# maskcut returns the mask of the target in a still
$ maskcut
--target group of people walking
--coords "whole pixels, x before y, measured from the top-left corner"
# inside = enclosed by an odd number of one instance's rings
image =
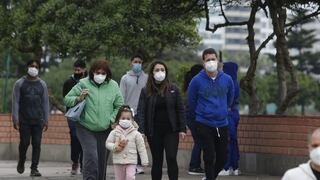
[[[135,179],[136,173],[142,173],[145,166],[149,164],[144,138],[146,139],[150,149],[152,159],[151,180],[162,180],[164,151],[168,169],[167,173],[170,180],[177,180],[179,172],[177,158],[179,140],[184,139],[186,135],[186,128],[190,128],[194,141],[194,147],[192,153],[189,170],[189,174],[205,174],[204,180],[214,180],[223,168],[227,171],[238,169],[238,156],[236,136],[236,128],[239,118],[238,108],[239,86],[237,82],[237,65],[233,63],[220,64],[216,51],[210,48],[205,50],[202,55],[203,65],[196,65],[186,74],[183,92],[188,96],[184,102],[180,89],[169,80],[169,69],[163,61],[155,61],[150,64],[148,74],[142,70],[143,58],[138,55],[132,57],[130,62],[131,70],[121,78],[120,87],[112,78],[111,70],[106,60],[97,60],[92,64],[87,74],[85,62],[78,60],[74,63],[74,74],[64,83],[63,92],[65,104],[69,109],[85,99],[86,103],[78,123],[68,119],[68,124],[70,129],[71,145],[72,174],[76,174],[80,168],[84,180],[106,180],[107,161],[110,151],[113,156],[114,171],[116,180]],[[38,77],[38,73],[32,73],[32,71],[39,71],[40,65],[37,61],[29,61],[27,75],[17,81],[14,89],[13,118],[15,128],[19,130],[21,138],[19,149],[20,154],[17,169],[19,173],[24,173],[25,154],[31,137],[33,146],[38,148],[33,148],[32,167],[31,176],[42,176],[37,168],[39,159],[42,129],[47,130],[48,114],[48,93],[45,83]],[[203,151],[204,171],[201,167],[201,155]],[[27,106],[31,103],[37,103],[37,106]],[[26,131],[31,135],[25,136]]]

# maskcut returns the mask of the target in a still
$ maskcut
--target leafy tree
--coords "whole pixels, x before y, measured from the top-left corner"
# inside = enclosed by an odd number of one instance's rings
[[[63,83],[72,75],[73,71],[73,61],[70,59],[65,59],[64,61],[57,66],[52,66],[50,67],[48,72],[47,72],[42,76],[41,77],[46,83],[48,88],[51,107],[51,109],[58,109],[64,112],[65,110],[63,103],[63,98],[62,93],[63,87]]]
[[[320,52],[315,52],[317,53],[312,52],[311,49],[316,42],[320,40],[316,38],[315,29],[307,29],[303,27],[306,23],[312,23],[316,20],[312,19],[308,19],[304,21],[303,21],[299,24],[295,25],[292,29],[292,30],[288,35],[288,48],[297,52],[295,56],[291,56],[293,60],[294,59],[298,61],[297,68],[299,70],[308,73],[314,73],[319,74],[320,63],[318,62],[319,58]],[[295,21],[305,16],[308,12],[308,10],[304,9],[296,9],[293,18],[290,19],[291,21]]]
[[[124,56],[129,56],[138,51],[144,53],[147,60],[160,55],[165,48],[170,49],[179,46],[191,46],[198,43],[199,39],[196,30],[196,18],[200,14],[184,8],[188,1],[173,1],[160,0],[162,1],[138,0],[127,1],[121,0],[94,0],[90,1],[68,0],[30,0],[26,1],[3,1],[0,5],[0,16],[8,18],[1,21],[0,33],[1,43],[6,47],[10,47],[24,53],[32,53],[35,60],[40,60],[44,53],[43,47],[54,53],[61,57],[66,57],[71,56],[88,60],[102,54],[107,57],[119,55]]]
[[[311,104],[311,103],[315,103],[317,101],[315,97],[319,97],[320,94],[319,83],[316,81],[311,77],[305,74],[301,73],[299,74],[300,90],[300,91],[298,95],[295,99],[293,103],[294,104],[300,105],[301,109],[301,115],[305,115],[305,107]]]

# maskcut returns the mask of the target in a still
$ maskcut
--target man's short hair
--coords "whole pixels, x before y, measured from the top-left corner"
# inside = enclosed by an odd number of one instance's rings
[[[86,68],[86,64],[84,60],[79,59],[75,61],[73,65],[75,67]]]
[[[204,60],[206,55],[209,54],[215,54],[218,59],[218,55],[215,49],[211,48],[207,48],[209,49],[205,49],[202,54],[202,60]]]
[[[311,145],[311,142],[312,136],[316,134],[320,134],[320,128],[318,128],[314,130],[310,133],[309,132],[307,139],[308,137],[308,145]]]
[[[38,66],[39,70],[41,66],[41,65],[40,61],[34,60],[29,60],[28,62],[27,60],[26,66],[28,67],[35,62]]]
[[[131,61],[135,60],[133,59],[136,58],[141,58],[139,59],[143,60],[142,56],[138,54],[135,55],[131,57]]]

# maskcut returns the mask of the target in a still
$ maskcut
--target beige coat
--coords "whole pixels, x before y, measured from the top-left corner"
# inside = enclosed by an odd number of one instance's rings
[[[107,139],[106,144],[106,148],[113,152],[113,163],[116,164],[137,164],[137,154],[138,152],[141,158],[141,164],[144,165],[148,165],[148,158],[146,149],[143,137],[142,136],[137,130],[134,126],[130,127],[127,131],[123,130],[120,126],[115,126],[117,127],[113,130],[112,130]],[[120,140],[127,138],[128,142],[124,149],[120,152],[115,152],[116,142]]]

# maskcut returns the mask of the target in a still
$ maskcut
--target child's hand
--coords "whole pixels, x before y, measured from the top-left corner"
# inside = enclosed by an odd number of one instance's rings
[[[122,139],[120,140],[118,145],[123,148],[125,148],[126,144],[127,146],[128,140],[126,139]]]
[[[118,145],[116,145],[115,148],[115,152],[119,153],[120,152],[124,149],[124,148]]]
[[[128,140],[126,139],[122,139],[118,138],[116,141],[115,146],[115,152],[120,152],[124,149],[128,142]]]

